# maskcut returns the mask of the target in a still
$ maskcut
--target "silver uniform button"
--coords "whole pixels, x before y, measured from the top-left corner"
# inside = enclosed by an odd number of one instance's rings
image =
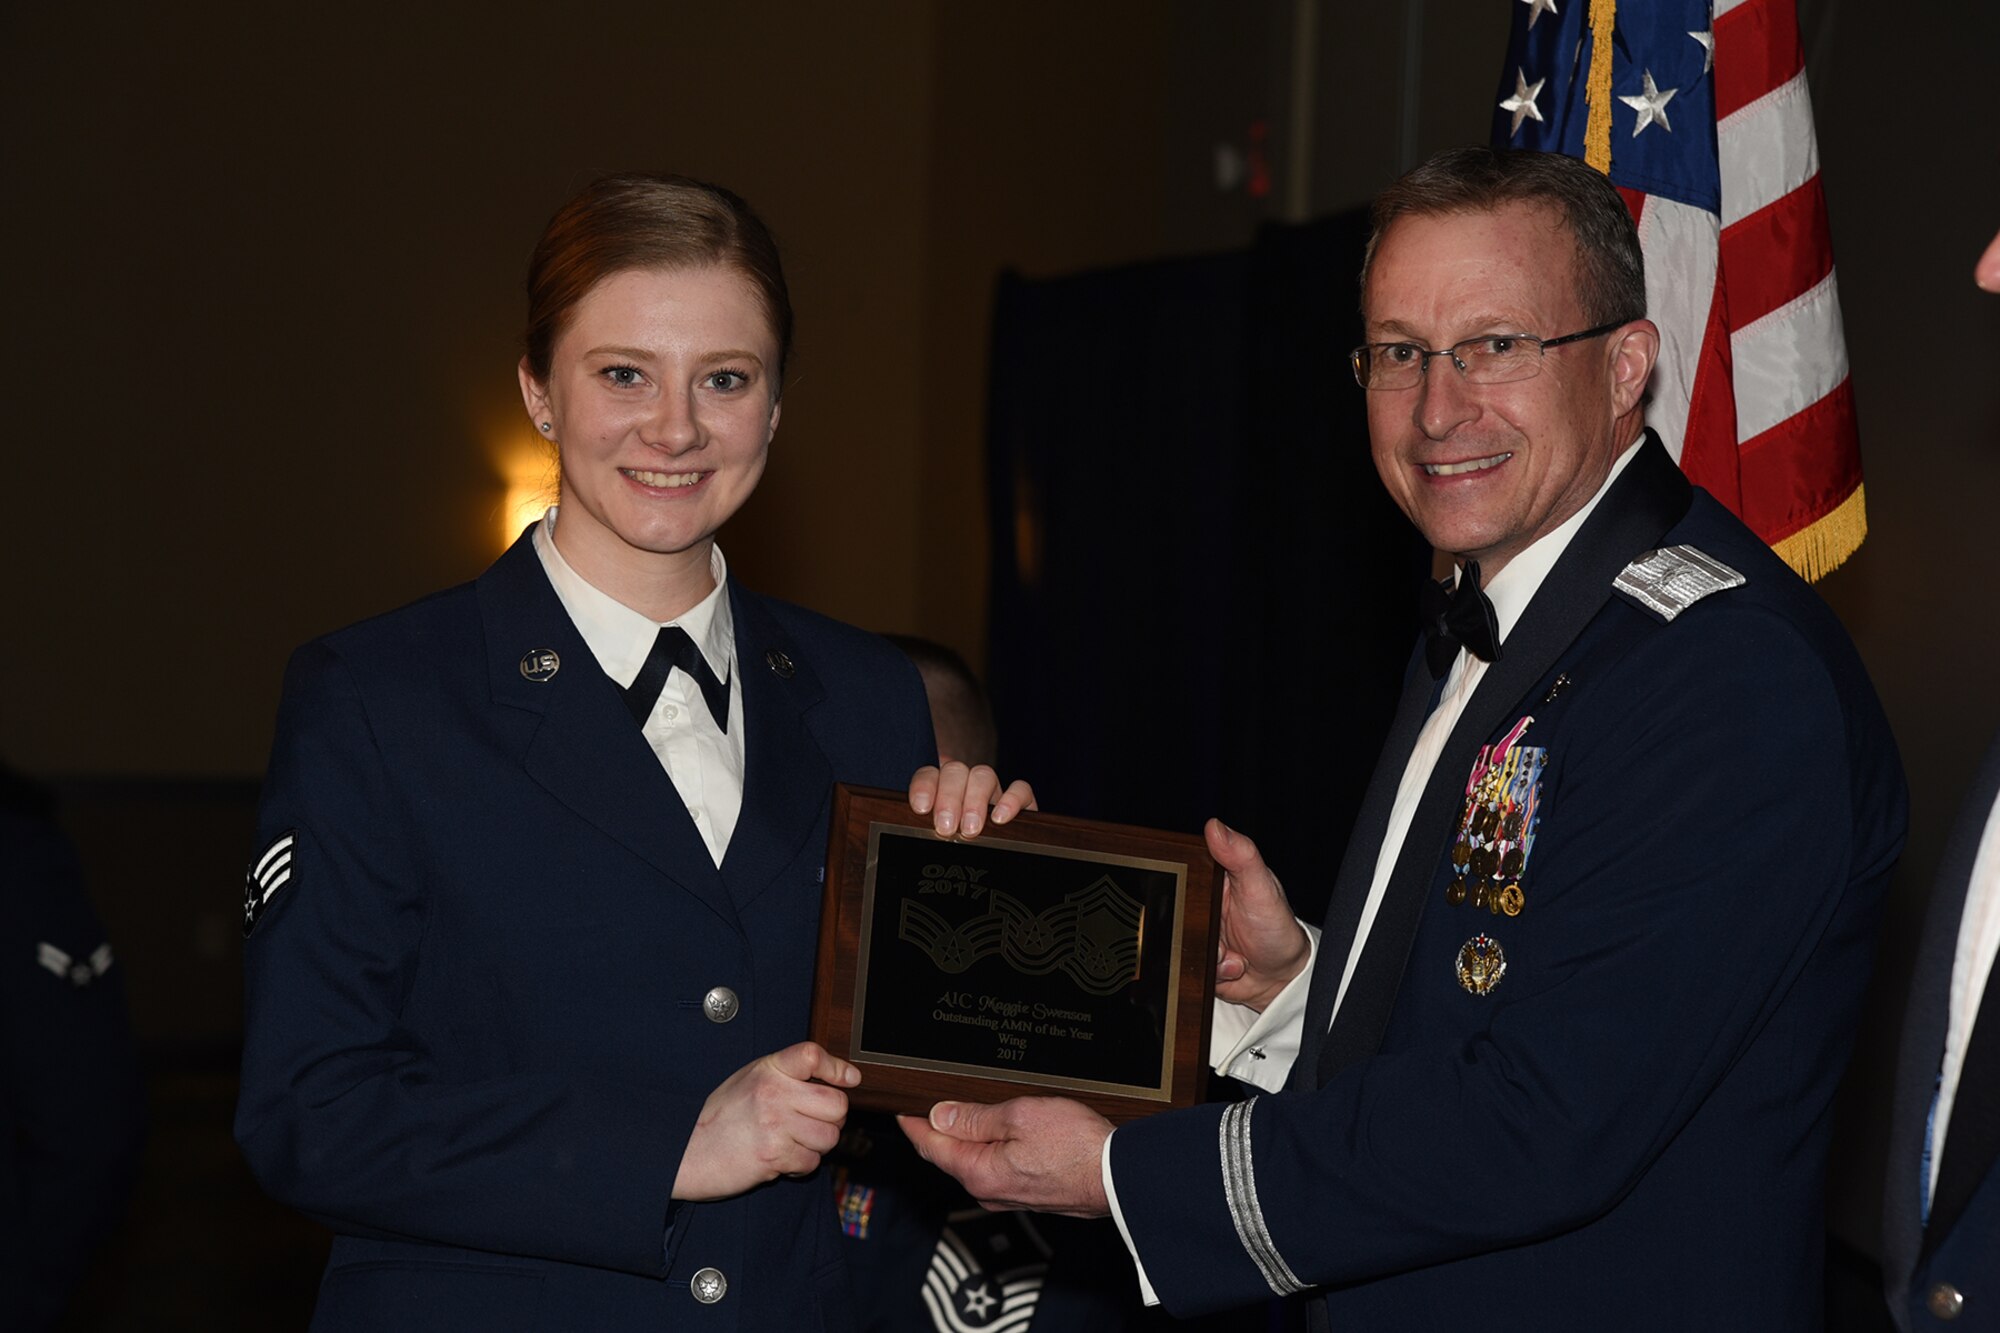
[[[740,1008],[739,996],[730,988],[725,986],[717,986],[707,992],[703,1000],[703,1011],[710,1021],[718,1024],[727,1023],[736,1016]]]
[[[691,1283],[692,1294],[697,1301],[706,1305],[712,1305],[723,1299],[727,1291],[727,1280],[719,1270],[712,1267],[706,1267],[699,1270],[692,1276]]]
[[[1931,1288],[1926,1301],[1929,1312],[1938,1319],[1946,1321],[1955,1320],[1963,1310],[1964,1300],[1962,1293],[1949,1282],[1940,1282]]]

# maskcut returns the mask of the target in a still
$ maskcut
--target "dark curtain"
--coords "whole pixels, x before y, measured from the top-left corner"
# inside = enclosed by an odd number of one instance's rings
[[[1346,351],[1360,340],[1356,282],[1366,218],[1354,213],[1303,226],[1266,228],[1249,252],[1173,260],[1040,282],[1003,276],[996,304],[989,438],[994,546],[989,674],[1006,772],[1033,780],[1047,810],[1192,831],[1214,814],[1257,839],[1306,918],[1317,919],[1384,733],[1415,630],[1415,592],[1429,553],[1384,493],[1369,458],[1362,395],[1347,370]]]

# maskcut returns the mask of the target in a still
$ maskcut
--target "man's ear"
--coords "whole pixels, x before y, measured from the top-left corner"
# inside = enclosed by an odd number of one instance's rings
[[[1658,329],[1649,319],[1639,319],[1613,332],[1610,351],[1612,379],[1612,414],[1614,418],[1624,416],[1640,405],[1659,353],[1660,337]]]

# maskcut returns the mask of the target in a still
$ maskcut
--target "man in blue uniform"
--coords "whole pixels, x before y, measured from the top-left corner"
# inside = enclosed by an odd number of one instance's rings
[[[1215,1063],[1264,1094],[1110,1127],[1074,1102],[1027,1098],[993,1107],[942,1104],[905,1131],[984,1202],[1118,1217],[1148,1292],[1180,1315],[1308,1292],[1315,1324],[1345,1328],[1818,1328],[1822,1178],[1832,1102],[1871,965],[1880,894],[1903,841],[1906,798],[1893,742],[1859,660],[1826,607],[1736,519],[1688,484],[1642,419],[1659,334],[1646,317],[1641,251],[1620,197],[1597,172],[1570,158],[1469,149],[1433,158],[1379,199],[1362,290],[1367,343],[1353,354],[1382,482],[1429,541],[1455,559],[1454,586],[1430,590],[1428,642],[1419,648],[1317,936],[1296,922],[1250,841],[1212,822],[1208,839],[1227,871]]]
[[[1996,955],[2000,955],[2000,735],[1996,735],[1958,817],[1932,893],[1906,1013],[1896,1082],[1884,1207],[1885,1293],[1898,1328],[2000,1330],[2000,986],[1994,985]],[[1976,265],[1975,280],[1985,290],[2000,292],[2000,236],[1996,236]]]

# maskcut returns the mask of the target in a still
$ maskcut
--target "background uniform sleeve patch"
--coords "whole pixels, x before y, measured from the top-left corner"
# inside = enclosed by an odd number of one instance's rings
[[[37,944],[37,961],[46,971],[78,988],[87,986],[108,971],[113,961],[113,953],[108,942],[100,944],[85,958],[75,958],[57,945],[44,941]]]

